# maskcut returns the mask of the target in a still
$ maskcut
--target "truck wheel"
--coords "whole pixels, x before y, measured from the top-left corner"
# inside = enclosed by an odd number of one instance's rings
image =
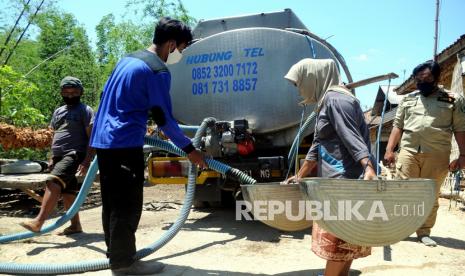
[[[196,200],[194,199],[192,204],[193,208],[199,209],[203,209],[208,207],[208,202],[200,200]]]
[[[221,190],[221,203],[222,207],[229,207],[227,208],[234,207],[235,205],[234,191],[225,190]]]

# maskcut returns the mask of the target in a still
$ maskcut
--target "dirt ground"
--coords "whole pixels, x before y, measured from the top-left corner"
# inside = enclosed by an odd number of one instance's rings
[[[236,221],[234,208],[192,210],[187,222],[175,238],[160,250],[145,258],[145,260],[157,260],[167,265],[162,274],[157,275],[180,275],[184,276],[203,275],[226,275],[231,276],[254,275],[278,275],[282,276],[301,275],[317,275],[323,272],[325,261],[314,255],[310,249],[311,239],[310,230],[293,233],[280,232],[256,221]],[[437,223],[433,230],[433,236],[440,246],[433,248],[428,248],[417,242],[414,235],[389,247],[379,247],[373,248],[372,256],[354,261],[350,275],[462,275],[465,270],[465,213],[453,204],[449,212],[449,200],[441,199]],[[105,258],[105,248],[100,218],[101,206],[92,202],[80,214],[85,233],[65,237],[56,235],[57,231],[35,238],[0,245],[0,263],[64,263]],[[184,190],[183,186],[169,185],[159,185],[145,188],[144,210],[137,234],[137,247],[141,248],[155,241],[176,219],[183,202]],[[17,223],[34,214],[31,212],[20,217],[11,211],[0,213],[0,234],[8,234],[23,231]],[[109,270],[83,273],[85,275],[111,275]],[[4,212],[8,206],[2,206]]]

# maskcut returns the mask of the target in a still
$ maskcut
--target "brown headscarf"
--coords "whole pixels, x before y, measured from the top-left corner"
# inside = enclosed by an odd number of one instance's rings
[[[333,59],[313,59],[307,58],[301,60],[292,66],[284,78],[285,78],[294,83],[297,87],[302,98],[305,99],[299,104],[307,104],[318,103],[323,97],[330,86],[339,85],[341,81],[336,64]]]

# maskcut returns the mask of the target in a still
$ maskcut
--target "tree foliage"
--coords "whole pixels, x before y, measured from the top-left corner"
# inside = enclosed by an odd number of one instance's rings
[[[196,20],[188,14],[188,12],[180,0],[129,0],[126,5],[127,9],[126,15],[118,22],[113,14],[109,14],[103,17],[96,27],[97,41],[97,45],[96,54],[98,63],[100,67],[101,79],[100,83],[104,83],[118,60],[128,53],[145,48],[151,44],[153,37],[154,27],[160,17],[169,16],[179,19],[189,25],[195,24]]]
[[[17,126],[26,126],[31,125],[41,127],[45,125],[45,117],[38,109],[34,108],[32,103],[34,98],[38,96],[39,90],[36,85],[26,80],[18,73],[8,66],[0,67],[0,86],[2,90],[1,98],[2,106],[0,113],[1,119]]]
[[[195,18],[190,16],[187,10],[183,4],[181,0],[128,0],[126,7],[129,8],[132,13],[137,16],[142,16],[142,19],[148,20],[154,22],[160,18],[165,16],[169,16],[180,20],[192,27],[192,26],[198,22]]]
[[[82,81],[84,88],[83,102],[95,107],[97,105],[99,82],[98,69],[94,54],[90,46],[88,38],[83,27],[79,26],[73,15],[66,13],[61,13],[55,10],[52,10],[40,15],[38,19],[37,25],[40,30],[40,34],[37,39],[39,44],[38,51],[41,59],[46,59],[61,51],[63,52],[45,63],[37,70],[28,77],[36,83],[41,83],[39,88],[42,93],[40,98],[35,103],[35,107],[39,109],[48,119],[55,109],[62,104],[59,85],[62,78],[69,75],[77,77]]]
[[[27,38],[28,39],[23,39],[16,49],[14,54],[11,58],[8,64],[11,67],[17,72],[24,75],[32,69],[36,65],[41,62],[41,58],[38,51],[40,46],[38,42]],[[0,42],[2,39],[0,36]]]
[[[148,47],[151,43],[155,24],[161,16],[170,16],[180,19],[192,27],[197,21],[189,15],[181,0],[127,0],[127,14],[117,19],[113,14],[105,15],[96,27],[97,43],[93,48],[83,27],[72,14],[64,12],[56,7],[56,0],[47,0],[35,17],[33,16],[42,0],[0,0],[6,9],[0,10],[0,52],[0,66],[4,63],[6,56],[11,56],[7,66],[0,67],[0,120],[18,127],[27,126],[35,128],[46,127],[54,110],[63,103],[60,94],[59,83],[63,77],[70,75],[81,79],[84,89],[82,101],[96,109],[103,86],[118,60],[128,53]],[[28,149],[11,151],[7,153],[0,149],[0,157],[35,157],[44,156],[44,152],[38,152]],[[30,25],[22,38],[21,33]]]
[[[21,42],[29,37],[31,26],[33,28],[37,15],[47,9],[53,8],[55,0],[15,0],[11,1],[8,1],[8,4],[2,4],[2,7],[8,8],[0,10],[0,37],[2,37],[2,41],[0,43],[0,62],[4,65],[10,64],[9,61],[16,51]],[[7,24],[5,18],[11,18],[12,15],[15,19],[13,24]]]
[[[110,14],[103,17],[102,19],[96,27],[97,41],[97,59],[101,69],[102,83],[106,80],[118,60],[128,53],[145,48],[151,43],[152,37],[153,27],[146,24],[135,24],[132,20],[127,20],[120,22],[116,22],[113,14]]]

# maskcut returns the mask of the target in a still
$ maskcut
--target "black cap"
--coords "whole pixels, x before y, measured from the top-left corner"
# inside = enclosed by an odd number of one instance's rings
[[[82,82],[77,78],[71,76],[67,76],[62,79],[60,84],[60,88],[66,88],[70,87],[79,88],[82,92],[83,90]]]

